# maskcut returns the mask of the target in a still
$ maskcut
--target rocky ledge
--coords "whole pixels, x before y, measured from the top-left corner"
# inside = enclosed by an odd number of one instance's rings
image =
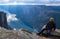
[[[46,37],[48,38],[45,37],[36,35],[36,33],[29,33],[29,32],[22,30],[24,31],[20,30],[7,30],[3,28],[0,27],[0,39],[60,39],[57,37]]]

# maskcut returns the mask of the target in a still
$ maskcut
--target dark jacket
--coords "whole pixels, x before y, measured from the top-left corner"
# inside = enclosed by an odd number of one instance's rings
[[[46,29],[52,29],[50,30],[54,29],[55,31],[56,27],[56,24],[53,22],[48,22],[46,26]]]

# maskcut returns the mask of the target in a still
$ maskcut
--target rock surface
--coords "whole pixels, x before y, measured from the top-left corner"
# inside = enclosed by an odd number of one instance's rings
[[[47,38],[42,36],[38,36],[34,33],[32,33],[32,34],[25,31],[17,30],[7,30],[3,28],[0,28],[0,39],[60,39],[57,37],[49,37]]]

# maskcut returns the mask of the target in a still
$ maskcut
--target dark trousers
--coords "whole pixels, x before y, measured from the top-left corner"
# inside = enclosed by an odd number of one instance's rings
[[[42,30],[40,31],[42,32],[37,33],[38,35],[43,34],[44,31],[46,30],[46,32],[47,30],[46,35],[50,35],[50,34],[52,30],[53,29],[44,29]]]

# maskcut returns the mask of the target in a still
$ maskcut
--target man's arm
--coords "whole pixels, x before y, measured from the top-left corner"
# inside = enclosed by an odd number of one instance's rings
[[[53,29],[54,32],[56,29],[56,24],[54,24]]]
[[[56,26],[54,26],[54,32],[56,30]]]

